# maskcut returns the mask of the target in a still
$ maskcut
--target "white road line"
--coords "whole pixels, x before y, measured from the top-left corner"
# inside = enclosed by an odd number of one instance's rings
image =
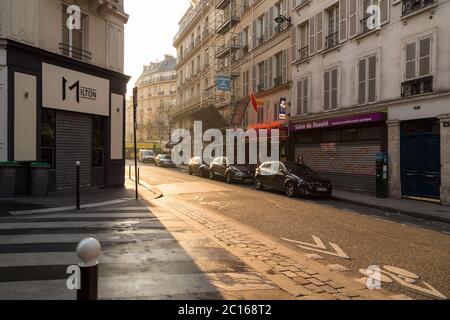
[[[9,212],[12,216],[28,215],[44,213],[59,212],[75,210],[77,208],[74,206],[68,206],[64,207],[54,208],[39,209],[33,210],[17,211],[13,211]],[[96,203],[82,205],[81,208],[83,209],[96,208],[98,207],[111,205],[124,203],[128,201],[129,200],[118,199],[120,200],[115,200]]]

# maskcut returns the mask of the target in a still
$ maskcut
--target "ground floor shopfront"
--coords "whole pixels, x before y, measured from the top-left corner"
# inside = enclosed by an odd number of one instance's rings
[[[377,112],[373,113],[355,114],[295,123],[290,124],[290,132],[289,157],[291,161],[302,157],[306,165],[332,181],[334,188],[342,190],[371,194],[376,194],[376,156],[387,151],[387,130],[385,122],[386,113]]]
[[[419,99],[406,102],[389,107],[388,129],[389,135],[389,169],[390,173],[389,184],[390,196],[394,198],[407,198],[440,202],[450,206],[450,94],[436,94]]]
[[[81,185],[86,187],[93,186],[124,186],[125,101],[126,87],[129,78],[125,75],[12,41],[2,42],[4,55],[2,72],[7,92],[1,96],[2,102],[0,121],[7,121],[7,131],[2,137],[1,160],[16,161],[21,165],[17,177],[16,193],[20,194],[27,193],[29,188],[29,165],[33,162],[44,162],[50,164],[49,191],[74,188],[76,178],[76,161],[81,162]]]

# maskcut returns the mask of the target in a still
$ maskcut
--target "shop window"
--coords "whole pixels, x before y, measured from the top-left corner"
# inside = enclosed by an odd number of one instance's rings
[[[56,124],[56,114],[55,110],[51,110],[43,108],[41,114],[41,122],[42,126],[41,131],[41,161],[50,165],[52,169],[55,169],[55,158]]]
[[[334,142],[338,142],[340,139],[340,132],[335,130],[331,131],[327,131],[323,132],[321,137],[321,141],[325,143]]]
[[[93,136],[92,159],[92,168],[99,168],[103,167],[104,157],[105,130],[103,118],[99,116],[93,116]]]

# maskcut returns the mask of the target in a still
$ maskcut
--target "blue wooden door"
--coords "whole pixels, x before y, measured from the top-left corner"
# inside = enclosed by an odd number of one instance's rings
[[[440,149],[440,134],[439,121],[436,119],[425,119],[427,120],[413,121],[402,123],[401,148],[402,186],[402,195],[409,196],[440,199],[441,172]]]

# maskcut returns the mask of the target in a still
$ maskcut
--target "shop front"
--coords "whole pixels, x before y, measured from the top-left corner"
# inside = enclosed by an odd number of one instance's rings
[[[378,112],[369,114],[353,115],[335,118],[315,120],[290,124],[290,145],[293,150],[290,155],[291,161],[302,157],[306,165],[331,180],[335,189],[376,195],[376,155],[387,151],[387,131],[385,123],[386,114]]]
[[[50,164],[49,179],[49,191],[75,188],[76,178],[76,162],[81,162],[81,187],[105,186],[112,187],[124,185],[125,115],[125,96],[128,77],[122,74],[14,42],[8,42],[8,105],[8,147],[7,154],[8,160],[20,162],[22,181],[16,189],[16,194],[28,193],[29,187],[27,168],[34,162],[46,163]]]

